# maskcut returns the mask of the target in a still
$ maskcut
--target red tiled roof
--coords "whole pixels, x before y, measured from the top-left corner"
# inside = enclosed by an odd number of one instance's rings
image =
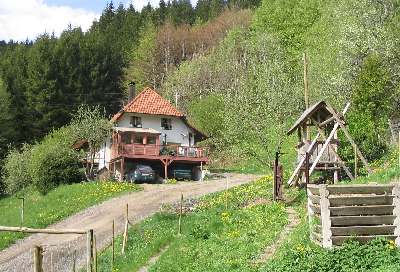
[[[171,103],[165,99],[160,95],[152,89],[147,87],[125,106],[121,111],[114,115],[111,121],[115,122],[121,117],[124,112],[133,113],[138,113],[158,115],[175,116],[179,117],[183,117],[184,115],[171,105]]]

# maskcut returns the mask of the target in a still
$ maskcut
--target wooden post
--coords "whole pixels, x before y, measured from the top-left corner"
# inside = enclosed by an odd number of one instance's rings
[[[395,227],[394,234],[397,238],[396,237],[395,243],[397,247],[400,247],[400,183],[397,182],[392,184],[394,185],[393,189],[392,194],[394,196],[393,201],[394,208],[393,210],[393,214],[395,217],[394,223]]]
[[[43,258],[43,251],[42,247],[38,246],[34,246],[33,252],[34,264],[34,272],[43,272],[43,266],[42,268]]]
[[[124,232],[123,237],[122,252],[121,250],[122,254],[124,254],[125,250],[126,245],[127,247],[128,239],[128,226],[129,222],[128,215],[128,204],[126,204],[126,213],[125,217],[126,216]]]
[[[93,266],[92,257],[93,259],[93,251],[92,253],[93,247],[93,231],[92,229],[87,231],[87,272],[92,272]]]
[[[166,160],[162,162],[164,162],[164,178],[167,179],[168,179],[168,167],[167,169],[168,165]]]
[[[203,163],[201,160],[200,169],[200,181],[203,182]]]
[[[21,219],[20,226],[22,227],[24,224],[24,208],[25,206],[24,199],[25,201],[24,197],[20,197],[19,199],[21,199]]]
[[[75,272],[76,272],[76,250],[74,250],[73,255],[73,264],[72,271]]]
[[[335,163],[336,168],[339,164],[339,159],[336,155],[338,151],[338,135],[337,130],[334,135],[335,145],[334,143],[333,150],[335,154],[335,158],[334,160],[336,164]],[[334,170],[333,178],[333,182],[334,184],[338,183],[339,179],[339,172],[338,170]]]
[[[94,234],[93,243],[93,256],[94,272],[97,272],[97,248],[96,241],[96,237]]]
[[[127,202],[126,207],[126,216],[125,214],[126,219],[125,223],[126,225],[126,229],[125,242],[127,245],[128,241],[128,234],[129,218],[129,206]]]
[[[113,219],[112,224],[112,268],[114,267],[115,257],[115,222]]]
[[[183,205],[183,193],[181,193],[180,208],[179,216],[178,225],[178,234],[181,235],[182,229],[182,221]]]
[[[332,237],[331,226],[330,215],[329,202],[328,197],[329,193],[327,189],[327,185],[323,184],[321,184],[319,189],[320,193],[320,204],[321,214],[322,236],[322,246],[325,248],[332,248]]]
[[[305,104],[307,110],[310,106],[309,100],[308,83],[308,62],[306,53],[304,51],[303,55],[304,69],[304,92]],[[310,129],[307,125],[306,132],[306,140],[309,141],[311,140],[310,136],[311,137]]]
[[[121,183],[124,179],[124,172],[125,174],[124,167],[124,158],[122,158],[121,161],[120,177],[120,179]]]
[[[358,162],[357,149],[358,148],[354,147],[354,175],[355,179],[357,178],[358,174]]]
[[[310,164],[309,159],[310,161],[310,156],[309,152],[306,152],[305,157],[306,155],[305,164],[305,177],[306,189],[307,187],[310,182]]]
[[[398,153],[399,151],[398,155],[399,165],[400,168],[400,131],[399,129],[398,138],[398,145],[399,150]]]

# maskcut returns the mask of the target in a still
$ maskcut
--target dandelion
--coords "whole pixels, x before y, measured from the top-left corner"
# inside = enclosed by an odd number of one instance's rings
[[[393,240],[389,240],[388,245],[389,249],[394,250],[396,248],[395,241]]]
[[[227,212],[223,212],[221,215],[221,220],[224,221],[228,221],[230,217],[229,213]]]

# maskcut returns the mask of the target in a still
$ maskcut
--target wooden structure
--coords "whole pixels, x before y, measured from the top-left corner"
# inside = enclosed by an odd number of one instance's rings
[[[288,182],[290,185],[297,182],[301,177],[305,184],[314,171],[328,171],[333,172],[333,179],[335,184],[339,179],[339,171],[343,168],[350,179],[354,179],[354,176],[338,154],[339,143],[338,136],[338,129],[342,130],[347,139],[353,147],[357,157],[359,157],[369,172],[371,171],[367,161],[358,148],[347,129],[344,116],[351,104],[347,104],[342,113],[338,113],[328,102],[320,101],[306,110],[287,133],[289,135],[297,131],[299,141],[297,146],[298,156],[297,165]],[[316,134],[311,141],[311,130],[314,126]]]
[[[279,163],[279,158],[281,154],[278,150],[275,155],[275,159],[273,167],[274,180],[273,193],[273,200],[275,201],[279,200],[283,200],[283,168],[282,164]]]
[[[118,127],[113,129],[110,168],[110,172],[116,172],[118,169],[120,174],[119,177],[122,182],[126,170],[125,163],[127,160],[131,160],[161,162],[163,167],[164,177],[167,178],[168,174],[168,166],[173,162],[180,162],[193,165],[206,163],[208,162],[207,153],[204,148],[189,146],[174,145],[160,144],[160,133],[157,131],[152,129],[134,128],[126,128]]]
[[[310,225],[310,232],[311,240],[325,248],[343,244],[343,242],[349,239],[355,239],[361,242],[367,242],[378,237],[383,237],[391,240],[395,240],[396,245],[400,247],[399,233],[400,235],[400,184],[397,183],[381,185],[374,184],[354,185],[319,185],[309,184],[307,188],[308,198],[308,213]]]

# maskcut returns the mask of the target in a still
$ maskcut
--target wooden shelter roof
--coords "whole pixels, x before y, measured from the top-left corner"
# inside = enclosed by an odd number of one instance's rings
[[[310,118],[314,118],[317,119],[317,114],[319,117],[321,122],[322,121],[326,120],[333,115],[330,112],[327,108],[327,103],[324,101],[320,101],[315,104],[303,112],[303,113],[287,133],[289,135],[293,133],[299,127],[305,124]]]

